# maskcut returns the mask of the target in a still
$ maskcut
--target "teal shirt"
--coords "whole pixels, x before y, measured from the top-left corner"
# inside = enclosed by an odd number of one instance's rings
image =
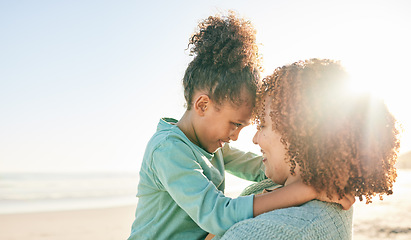
[[[224,196],[225,180],[225,170],[239,177],[253,181],[259,181],[266,178],[263,171],[261,157],[251,153],[246,153],[226,145],[212,155],[191,142],[175,124],[175,119],[165,118],[160,120],[156,132],[148,143],[140,171],[140,177],[137,196],[139,198],[134,222],[129,240],[136,239],[204,239],[209,232],[220,236],[235,223],[253,217],[253,196],[244,196],[234,199]]]

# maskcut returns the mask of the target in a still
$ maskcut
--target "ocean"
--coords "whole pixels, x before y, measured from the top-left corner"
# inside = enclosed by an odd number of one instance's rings
[[[138,181],[138,172],[134,173],[126,172],[113,172],[97,173],[0,173],[0,214],[36,212],[82,209],[99,208],[130,205],[136,205],[138,200],[136,197]],[[226,196],[235,197],[247,186],[252,183],[227,174],[226,179]]]
[[[63,210],[86,209],[132,205],[136,205],[138,200],[136,197],[138,181],[138,172],[110,172],[98,173],[95,172],[91,173],[0,173],[0,214],[38,212]],[[397,212],[402,211],[406,209],[411,212],[409,201],[411,197],[411,170],[399,169],[397,181],[394,185],[394,195],[384,197],[384,201],[379,201],[376,196],[372,204],[366,205],[363,202],[357,201],[357,213],[361,213],[363,209],[373,209],[377,207],[380,211],[385,208],[394,207]],[[225,195],[231,197],[237,197],[240,192],[246,187],[252,183],[238,178],[226,173],[226,188]],[[395,210],[390,209],[391,213]]]
[[[116,206],[137,204],[137,199],[135,196],[137,191],[138,173],[110,172],[104,173],[0,173],[0,214],[37,212],[63,210],[84,209]]]

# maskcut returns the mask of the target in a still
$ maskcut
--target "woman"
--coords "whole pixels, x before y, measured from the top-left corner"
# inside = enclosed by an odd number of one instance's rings
[[[255,115],[255,121],[258,125],[258,130],[252,141],[260,146],[264,157],[265,173],[275,183],[286,186],[296,181],[301,181],[312,186],[319,192],[325,192],[328,196],[337,195],[341,197],[345,194],[352,194],[369,203],[374,195],[393,194],[392,189],[396,176],[395,164],[400,144],[398,139],[399,131],[396,125],[396,121],[382,101],[366,94],[355,95],[348,90],[348,74],[337,61],[313,59],[298,62],[276,69],[272,75],[264,79],[259,94]],[[237,223],[224,234],[221,239],[352,239],[352,210],[345,211],[335,204],[314,200],[300,206],[272,211],[251,219]],[[250,187],[254,189],[260,185]]]

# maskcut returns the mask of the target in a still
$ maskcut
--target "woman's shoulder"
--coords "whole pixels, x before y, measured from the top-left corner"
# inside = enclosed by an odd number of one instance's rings
[[[244,189],[240,196],[246,196],[254,194],[255,195],[260,194],[265,192],[269,192],[277,189],[283,186],[278,184],[277,184],[272,181],[272,180],[268,178],[261,181],[250,185]]]
[[[338,205],[314,200],[300,206],[276,210],[260,215],[255,218],[246,220],[238,223],[228,230],[221,239],[246,239],[249,237],[259,239],[271,238],[275,235],[274,239],[351,239],[352,225],[352,210],[344,211]]]
[[[339,219],[350,219],[350,215],[352,218],[352,209],[348,210],[343,210],[340,205],[333,203],[324,202],[316,200],[312,200],[300,206],[281,209],[275,210],[261,215],[256,218],[260,218],[270,220],[274,219],[277,221],[281,220],[282,218],[286,218],[291,221],[286,224],[294,223],[298,225],[300,229],[302,227],[301,223],[311,224],[314,222],[319,222],[328,221],[329,219],[333,219],[338,216],[343,216]]]

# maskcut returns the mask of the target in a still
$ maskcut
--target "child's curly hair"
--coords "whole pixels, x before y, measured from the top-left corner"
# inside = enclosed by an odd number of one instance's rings
[[[282,136],[281,140],[287,150],[286,159],[289,163],[291,168],[291,174],[295,174],[296,163],[300,166],[302,180],[307,184],[312,186],[318,191],[326,191],[328,197],[335,192],[341,197],[348,192],[359,197],[362,202],[364,196],[367,203],[371,202],[371,198],[377,194],[382,198],[383,194],[390,195],[397,175],[394,165],[396,161],[400,145],[399,136],[400,130],[395,118],[388,110],[383,101],[368,94],[360,94],[354,95],[347,87],[348,75],[339,62],[329,60],[311,59],[305,61],[301,61],[276,69],[273,74],[264,79],[258,95],[255,113],[255,123],[260,124],[264,122],[265,101],[272,100],[270,115],[273,122],[272,129]]]
[[[212,16],[199,23],[197,32],[191,36],[188,47],[191,55],[195,57],[186,70],[183,81],[184,93],[187,104],[187,110],[191,109],[193,95],[196,90],[206,91],[209,97],[218,104],[222,104],[224,100],[229,100],[234,104],[238,106],[242,103],[244,97],[241,93],[242,90],[247,90],[251,97],[253,107],[256,94],[258,82],[260,77],[260,63],[261,59],[258,53],[258,47],[256,41],[256,31],[250,22],[244,19],[236,17],[235,13],[230,11],[228,16]]]

